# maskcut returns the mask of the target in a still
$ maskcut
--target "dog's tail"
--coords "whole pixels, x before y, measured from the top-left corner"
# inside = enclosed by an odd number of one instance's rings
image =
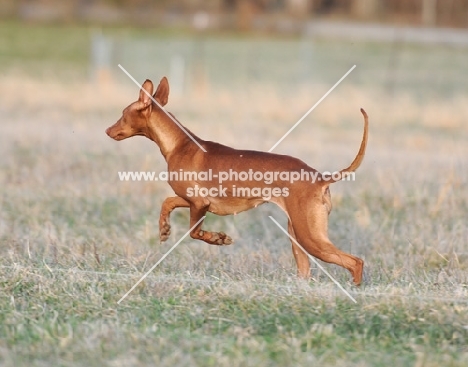
[[[322,184],[327,185],[341,180],[347,176],[347,174],[354,172],[358,168],[362,162],[365,154],[367,144],[368,136],[368,116],[364,109],[361,108],[360,110],[364,118],[364,129],[363,136],[360,147],[358,153],[353,161],[350,166],[338,172],[333,173],[330,177],[327,177],[327,180],[321,180]]]

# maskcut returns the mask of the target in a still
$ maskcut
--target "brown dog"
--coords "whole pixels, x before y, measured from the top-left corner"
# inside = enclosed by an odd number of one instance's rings
[[[158,145],[168,165],[168,172],[211,172],[212,180],[194,177],[186,181],[174,178],[167,180],[177,196],[166,198],[162,205],[159,223],[161,241],[166,241],[170,233],[169,215],[174,209],[180,207],[190,208],[190,227],[194,226],[207,212],[222,215],[235,214],[255,207],[266,202],[273,202],[283,209],[289,218],[288,231],[308,253],[323,261],[339,265],[349,270],[356,285],[361,284],[364,261],[359,258],[348,254],[335,247],[329,239],[327,234],[328,216],[332,208],[329,185],[359,168],[365,154],[368,132],[368,120],[366,112],[361,109],[365,121],[363,138],[357,155],[349,167],[340,171],[329,179],[300,160],[289,156],[249,150],[238,150],[210,141],[204,141],[185,129],[200,146],[204,148],[205,152],[171,119],[161,107],[168,103],[169,87],[167,79],[163,77],[153,97],[157,104],[152,101],[153,84],[150,80],[146,80],[139,95],[139,99],[124,109],[122,117],[105,132],[116,141],[137,135],[146,136]],[[213,232],[202,230],[202,221],[190,233],[191,237],[216,245],[227,245],[232,243],[231,238],[222,232]],[[297,264],[299,276],[305,278],[310,276],[309,258],[296,244],[292,243],[293,253]],[[270,175],[271,180],[254,180],[251,176],[246,180],[242,180],[234,174],[224,180],[222,188],[213,178],[225,175],[228,170],[246,175],[248,170],[257,175]],[[296,177],[301,172],[308,172],[316,177],[312,183],[309,178],[292,183],[276,172],[285,172]],[[237,192],[242,187],[242,196]],[[204,194],[194,195],[197,191]]]

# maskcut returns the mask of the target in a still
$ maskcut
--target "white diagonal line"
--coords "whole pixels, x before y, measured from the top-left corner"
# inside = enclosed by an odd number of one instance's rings
[[[163,261],[166,258],[193,229],[200,223],[204,220],[206,216],[204,216],[182,236],[177,243],[175,243],[168,252],[166,252],[158,262],[140,278],[136,284],[116,303],[120,304],[141,282]]]
[[[358,303],[357,302],[341,285],[341,284],[332,277],[315,259],[315,258],[310,255],[297,241],[297,240],[290,235],[272,216],[268,216],[288,237],[310,258],[327,276],[345,293],[354,303]]]
[[[180,129],[199,147],[202,151],[206,153],[206,151],[194,138],[177,120],[173,117],[155,100],[151,94],[146,91],[124,67],[119,64],[118,63],[119,68],[142,90],[146,93],[157,106],[162,109],[162,110]]]
[[[356,66],[355,64],[354,66],[350,68],[347,73],[343,75],[327,93],[308,110],[283,136],[274,145],[268,152],[271,152],[275,148],[299,125],[321,102],[340,84],[352,71]]]

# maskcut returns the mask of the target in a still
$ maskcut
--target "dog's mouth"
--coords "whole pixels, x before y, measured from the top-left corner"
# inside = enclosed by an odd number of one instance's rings
[[[118,134],[112,137],[113,136],[111,136],[114,140],[119,141],[125,139],[125,136],[122,134]]]
[[[122,133],[117,133],[117,134],[111,131],[111,128],[107,128],[105,132],[111,138],[118,141],[125,139],[125,135]]]

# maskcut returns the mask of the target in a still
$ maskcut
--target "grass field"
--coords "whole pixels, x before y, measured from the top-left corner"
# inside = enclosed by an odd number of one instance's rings
[[[468,198],[467,185],[468,96],[466,88],[468,50],[400,44],[396,57],[394,45],[313,40],[310,73],[304,73],[304,63],[294,64],[294,50],[304,50],[304,39],[243,39],[229,35],[205,37],[207,78],[203,91],[189,86],[184,94],[170,98],[168,109],[198,136],[238,147],[267,150],[355,63],[358,68],[274,151],[294,155],[321,171],[341,169],[353,159],[362,135],[361,106],[368,111],[371,126],[368,153],[353,182],[336,183],[331,187],[334,206],[330,219],[330,237],[340,248],[366,260],[366,283],[357,289],[344,269],[322,264],[358,301],[354,305],[315,265],[311,282],[298,281],[288,238],[268,219],[269,214],[286,226],[285,214],[271,204],[231,217],[208,216],[205,228],[224,231],[234,238],[234,245],[220,248],[186,238],[175,251],[120,304],[116,302],[189,228],[187,210],[176,210],[172,216],[173,232],[168,242],[159,244],[157,223],[161,203],[172,190],[163,182],[119,182],[117,171],[165,170],[160,150],[149,140],[135,138],[118,143],[108,138],[103,131],[118,119],[123,108],[138,97],[138,89],[115,68],[112,81],[99,85],[91,82],[88,62],[90,30],[82,27],[38,26],[10,23],[1,25],[0,54],[0,109],[2,120],[0,146],[0,364],[6,366],[292,366],[466,366],[468,362]],[[151,44],[143,62],[139,56],[143,46],[124,48],[114,59],[140,78],[157,79],[169,72]],[[158,45],[187,42],[187,36],[147,30],[108,29],[104,31],[124,45],[150,38]],[[219,72],[227,61],[228,73]]]

